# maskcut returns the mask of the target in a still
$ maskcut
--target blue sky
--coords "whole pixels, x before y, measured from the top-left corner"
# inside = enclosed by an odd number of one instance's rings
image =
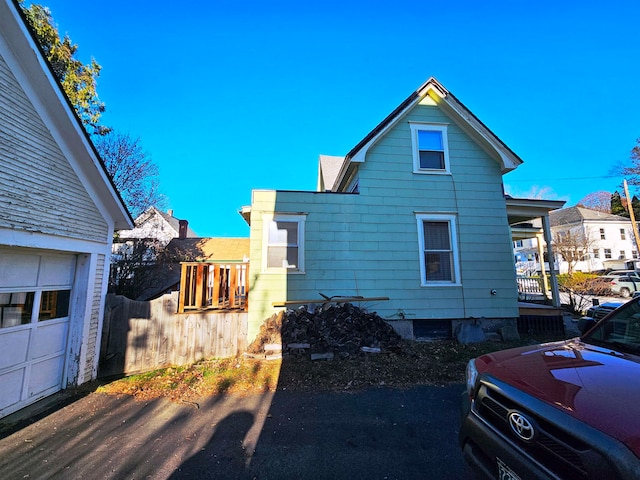
[[[640,132],[640,38],[637,34],[640,1],[462,1],[434,2],[398,0],[392,2],[326,1],[128,1],[41,0],[51,10],[58,27],[79,45],[78,56],[85,62],[94,57],[103,68],[98,85],[98,94],[107,106],[102,122],[138,138],[159,166],[161,187],[176,217],[189,220],[190,227],[200,236],[248,236],[249,230],[237,211],[251,202],[251,189],[315,190],[319,154],[344,155],[402,101],[431,76],[435,77],[525,161],[523,165],[503,178],[507,192],[515,196],[566,200],[569,207],[594,190],[616,191],[623,178],[610,176],[615,165],[626,162]]]

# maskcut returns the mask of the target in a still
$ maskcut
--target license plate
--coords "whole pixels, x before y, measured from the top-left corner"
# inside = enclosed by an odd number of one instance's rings
[[[520,477],[512,470],[501,460],[497,457],[498,473],[498,480],[520,480]]]

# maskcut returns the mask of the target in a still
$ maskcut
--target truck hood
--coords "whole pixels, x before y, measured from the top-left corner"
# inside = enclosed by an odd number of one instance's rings
[[[621,353],[585,343],[578,339],[501,351],[479,357],[476,362],[479,373],[488,373],[539,399],[544,401],[611,436],[623,442],[640,458],[640,380],[640,357]]]

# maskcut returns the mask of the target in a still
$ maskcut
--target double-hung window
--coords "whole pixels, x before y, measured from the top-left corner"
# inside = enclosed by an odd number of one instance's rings
[[[264,216],[264,241],[265,251],[263,251],[263,271],[270,272],[304,273],[304,235],[305,215],[276,214]]]
[[[459,284],[459,270],[455,216],[438,214],[420,214],[416,215],[418,231],[420,258],[421,286],[435,285],[448,285]]]
[[[422,124],[412,123],[410,124],[412,139],[414,173],[447,173],[449,170],[449,155],[448,150],[447,125]]]

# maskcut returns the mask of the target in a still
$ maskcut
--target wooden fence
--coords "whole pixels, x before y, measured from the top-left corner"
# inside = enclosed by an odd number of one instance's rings
[[[103,377],[143,372],[171,365],[184,365],[208,358],[226,358],[235,356],[245,352],[247,345],[247,313],[242,312],[206,311],[182,314],[177,314],[178,293],[174,292],[154,300],[146,302],[134,301],[122,296],[108,295],[106,301],[98,376]]]

